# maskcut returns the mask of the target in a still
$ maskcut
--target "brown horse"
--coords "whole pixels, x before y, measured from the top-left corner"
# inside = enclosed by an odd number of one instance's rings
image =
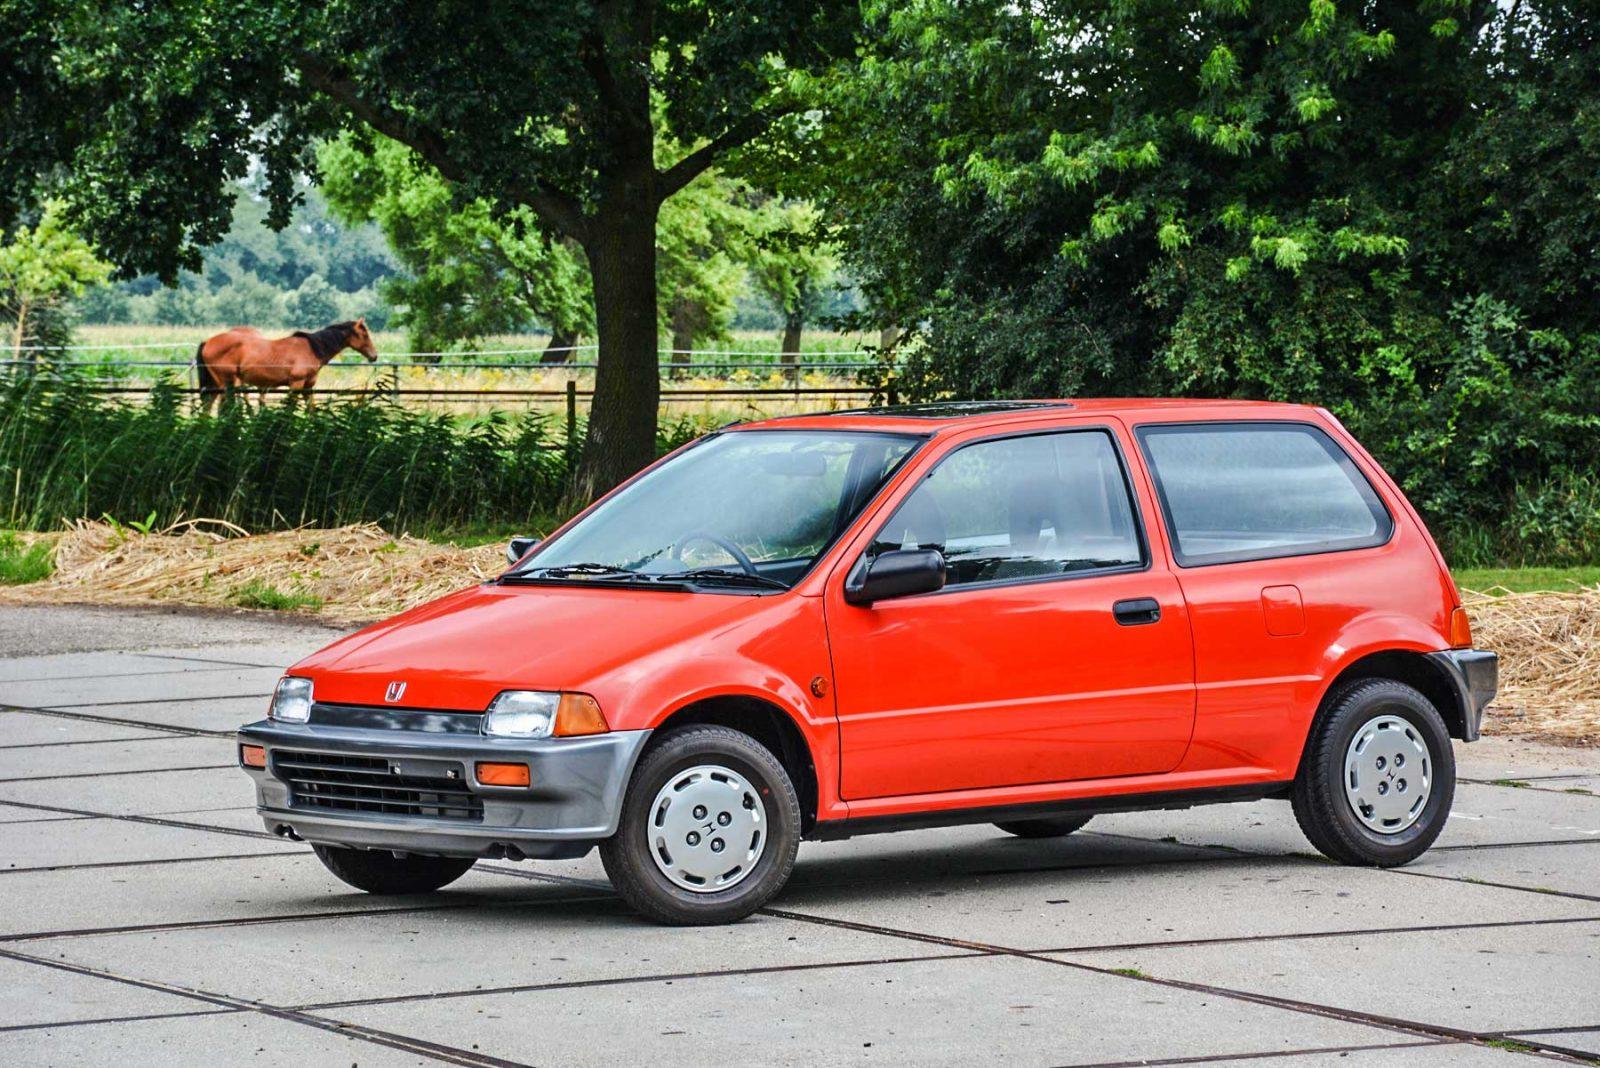
[[[311,404],[313,387],[321,368],[347,347],[363,354],[370,363],[378,358],[374,344],[364,319],[335,323],[313,332],[298,331],[287,337],[269,340],[252,328],[234,328],[205,340],[197,349],[196,364],[202,406],[210,409],[221,394],[243,387],[257,389],[263,406],[267,391],[284,386]]]

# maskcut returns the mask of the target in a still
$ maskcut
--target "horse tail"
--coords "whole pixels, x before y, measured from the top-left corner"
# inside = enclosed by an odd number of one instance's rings
[[[197,347],[194,364],[200,393],[203,401],[222,392],[222,387],[215,374],[206,362],[204,355],[206,342],[202,341]]]

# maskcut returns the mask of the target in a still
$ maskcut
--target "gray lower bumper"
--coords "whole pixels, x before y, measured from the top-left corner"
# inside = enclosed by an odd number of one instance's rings
[[[245,768],[257,786],[257,809],[268,830],[324,844],[443,855],[525,858],[581,857],[598,841],[615,833],[629,775],[650,731],[619,731],[595,736],[540,740],[488,738],[478,735],[262,721],[240,728],[239,741],[267,747],[268,769]],[[279,776],[274,754],[278,750],[459,764],[461,785],[482,800],[482,819],[472,820],[311,807],[295,803],[289,783]],[[487,786],[476,781],[474,766],[479,761],[527,763],[530,774],[529,787]]]
[[[1484,710],[1496,694],[1498,685],[1498,657],[1494,652],[1471,649],[1459,649],[1429,653],[1429,658],[1448,676],[1455,694],[1461,718],[1463,741],[1474,741],[1478,739]]]

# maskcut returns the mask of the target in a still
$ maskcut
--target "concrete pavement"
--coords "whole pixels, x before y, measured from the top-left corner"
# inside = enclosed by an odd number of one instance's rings
[[[792,885],[758,916],[731,928],[665,929],[637,920],[613,896],[596,859],[545,864],[484,863],[444,892],[419,898],[368,898],[331,878],[305,848],[262,832],[246,777],[233,767],[232,728],[260,715],[281,668],[337,633],[315,625],[228,614],[4,607],[0,621],[0,1064],[408,1064],[829,1063],[1083,1065],[1263,1062],[1286,1065],[1494,1065],[1541,1059],[1600,1063],[1600,753],[1490,741],[1457,749],[1464,779],[1441,843],[1414,865],[1393,872],[1337,867],[1312,854],[1283,802],[1101,817],[1070,839],[1029,843],[981,826],[803,845]]]

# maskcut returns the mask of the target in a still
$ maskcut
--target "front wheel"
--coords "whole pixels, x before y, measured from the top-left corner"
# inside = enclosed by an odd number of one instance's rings
[[[1336,693],[1312,729],[1291,795],[1295,816],[1310,843],[1329,858],[1348,865],[1391,867],[1408,863],[1426,851],[1442,831],[1450,811],[1455,785],[1455,763],[1449,734],[1437,709],[1417,689],[1391,679],[1368,679],[1349,684]]]
[[[445,857],[414,855],[396,856],[389,851],[363,850],[313,843],[312,850],[330,872],[345,883],[367,892],[379,895],[401,895],[433,892],[457,880],[475,864],[474,858]]]
[[[678,926],[736,922],[757,910],[782,888],[794,867],[800,833],[800,809],[789,775],[774,755],[747,734],[722,726],[702,725],[671,733],[646,753],[630,780],[617,833],[600,844],[601,860],[613,885],[628,904],[651,920]]]

